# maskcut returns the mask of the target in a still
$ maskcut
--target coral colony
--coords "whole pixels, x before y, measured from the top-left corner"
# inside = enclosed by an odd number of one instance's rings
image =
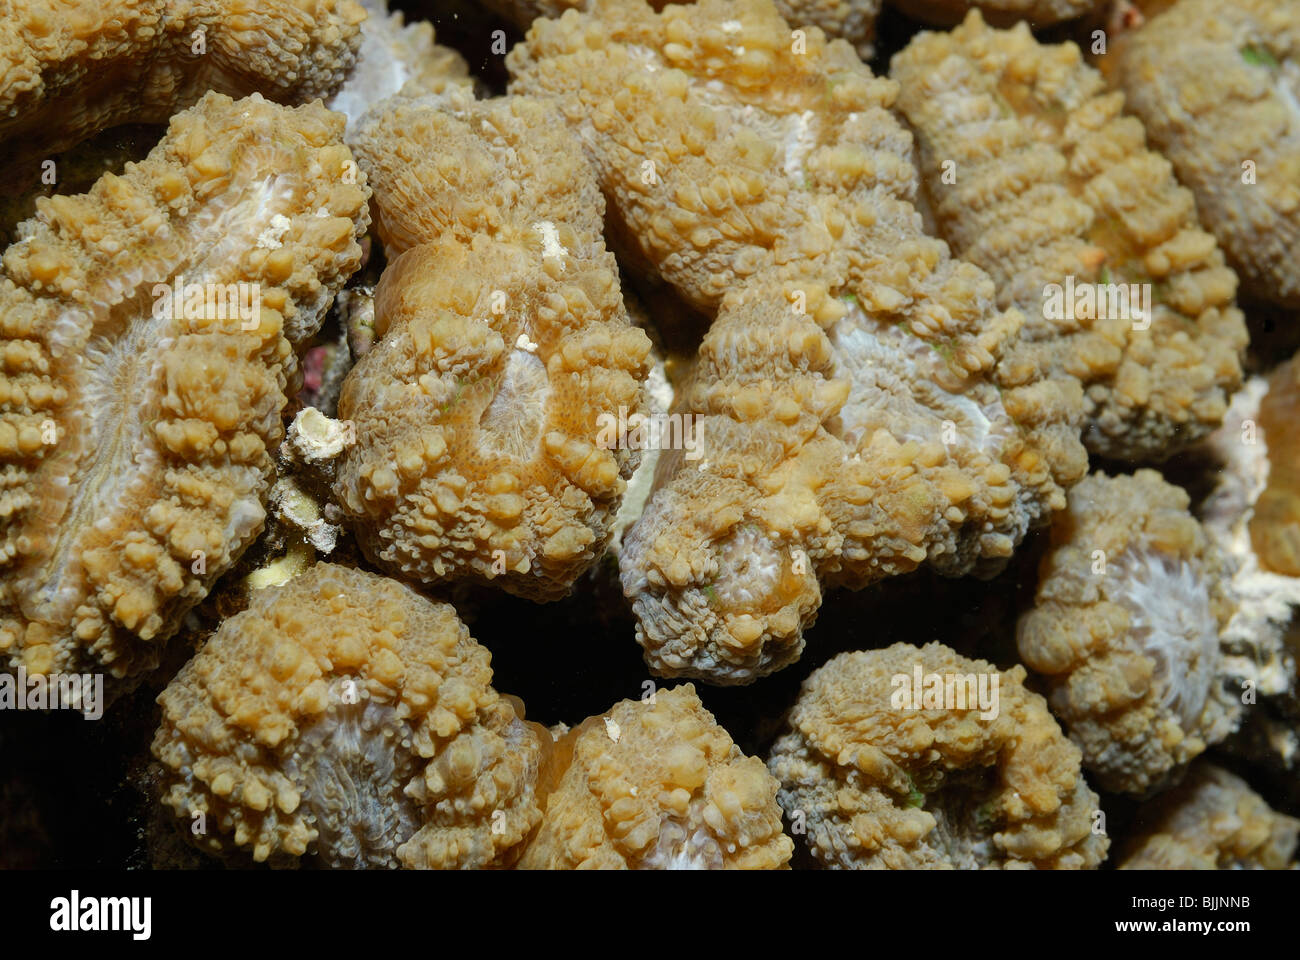
[[[0,298],[0,725],[153,710],[152,734],[121,758],[148,809],[139,832],[153,866],[308,866],[327,869],[1294,868],[1300,809],[1295,610],[1300,596],[1300,63],[1300,6],[1289,0],[889,0],[891,28],[875,31],[883,0],[485,0],[456,23],[456,51],[436,41],[439,5],[331,0],[213,3],[165,22],[162,3],[16,1],[3,41],[0,154],[10,183]],[[150,930],[150,915],[71,891],[56,919],[67,929]],[[941,621],[871,612],[935,605],[934,595],[971,597]],[[584,706],[525,712],[536,688]],[[737,711],[717,688],[750,684],[753,711]],[[527,687],[538,650],[549,658],[548,688]],[[546,609],[568,610],[563,631],[539,625]],[[1138,810],[1111,835],[1106,809]],[[523,623],[502,639],[498,606]],[[94,169],[75,189],[60,170]]]

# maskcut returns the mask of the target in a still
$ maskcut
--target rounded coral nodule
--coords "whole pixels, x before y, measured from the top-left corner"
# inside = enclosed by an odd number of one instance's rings
[[[512,92],[554,97],[587,148],[610,207],[612,243],[633,267],[657,272],[695,306],[713,311],[728,292],[759,271],[788,263],[834,256],[845,244],[840,234],[865,217],[882,221],[881,233],[911,224],[915,173],[907,159],[911,138],[889,114],[896,88],[889,80],[875,78],[844,40],[829,41],[814,27],[795,35],[769,0],[710,0],[666,7],[660,14],[644,3],[598,0],[587,13],[570,12],[558,20],[539,20],[507,57]],[[906,285],[907,272],[899,266],[876,277],[882,287]],[[906,297],[906,290],[882,289],[881,296]]]
[[[543,781],[549,783],[541,826],[524,851],[518,865],[525,869],[779,869],[787,864],[794,845],[782,831],[781,814],[775,799],[777,785],[758,758],[746,757],[700,702],[692,686],[687,684],[640,701],[622,701],[605,714],[586,720],[558,740]]]
[[[1020,339],[1002,361],[1009,375],[1018,368],[1040,369],[1081,382],[1085,409],[1083,439],[1091,451],[1105,457],[1158,462],[1204,437],[1221,422],[1230,396],[1241,384],[1241,354],[1248,342],[1244,319],[1234,302],[1237,280],[1211,235],[1200,228],[1193,194],[1179,185],[1167,160],[1146,149],[1142,122],[1122,114],[1123,94],[1106,92],[1102,75],[1084,63],[1076,44],[1039,44],[1023,23],[1010,30],[993,30],[974,12],[951,33],[921,33],[893,60],[891,74],[901,85],[899,106],[916,132],[926,195],[939,231],[957,254],[988,271],[998,286],[999,306],[1020,308],[1028,318]]]
[[[87,195],[45,198],[4,255],[0,295],[0,347],[6,360],[0,383],[0,458],[4,475],[0,549],[0,650],[10,665],[41,673],[102,667],[120,678],[154,666],[162,642],[261,530],[274,450],[283,436],[281,414],[298,373],[295,350],[314,332],[338,287],[359,266],[369,193],[341,139],[343,119],[316,104],[295,108],[212,93],[173,119],[167,134],[144,161],[103,177]]]
[[[558,599],[602,552],[639,452],[605,434],[608,421],[643,413],[649,338],[629,321],[620,293],[616,263],[600,239],[600,198],[578,147],[548,104],[515,98],[486,102],[397,99],[358,134],[361,163],[373,175],[380,235],[395,253],[375,293],[376,345],[361,359],[344,384],[338,414],[355,422],[357,442],[343,457],[334,491],[368,556],[386,569],[427,582],[473,577],[538,600]],[[528,133],[548,126],[552,133],[528,148]],[[557,151],[551,158],[536,151],[549,144]]]
[[[1131,837],[1118,869],[1162,870],[1293,869],[1300,821],[1275,811],[1240,778],[1203,760],[1193,766],[1184,781],[1158,799],[1153,810],[1143,810],[1142,823],[1147,824]]]
[[[790,730],[775,743],[767,765],[782,784],[779,799],[796,833],[805,833],[812,852],[825,866],[838,869],[1091,868],[1103,861],[1110,841],[1097,829],[1099,801],[1082,776],[1079,751],[1062,733],[1042,697],[1023,688],[1024,668],[1001,671],[988,662],[967,660],[937,642],[918,648],[900,642],[886,649],[840,654],[807,678],[789,718]]]
[[[928,564],[948,575],[996,571],[1028,530],[1065,504],[1061,486],[1074,476],[1073,455],[1083,453],[1042,382],[1005,390],[987,369],[1017,331],[1018,314],[1005,314],[993,326],[973,330],[993,285],[973,268],[950,261],[951,274],[935,281],[935,300],[917,311],[947,314],[955,330],[920,330],[865,308],[851,283],[827,290],[817,282],[749,283],[728,297],[701,347],[693,378],[681,391],[678,414],[692,419],[696,447],[661,461],[655,490],[620,552],[622,584],[638,618],[637,635],[652,670],[660,675],[701,677],[715,683],[747,683],[796,661],[821,601],[822,584],[857,587]]]
[[[1063,490],[1087,469],[1077,427],[1082,399],[1078,385],[1022,366],[1000,374],[997,362],[1014,342],[1023,317],[996,309],[993,283],[977,268],[949,257],[945,243],[923,233],[909,135],[889,113],[897,85],[872,75],[843,41],[828,41],[814,28],[796,38],[767,0],[707,0],[658,12],[639,4],[598,3],[593,11],[539,22],[507,58],[516,90],[553,95],[591,153],[618,231],[635,238],[635,252],[698,307],[719,310],[679,412],[700,423],[704,439],[689,459],[679,451],[659,464],[656,490],[620,554],[623,584],[639,615],[638,636],[656,673],[746,683],[796,660],[820,600],[819,579],[859,586],[928,562],[953,575],[994,568],[1033,525],[1064,504]]]
[[[1091,475],[1069,492],[1069,507],[1053,524],[1053,550],[1043,559],[1035,607],[1022,617],[1017,629],[1020,656],[1049,686],[1048,700],[1084,756],[1084,765],[1107,790],[1142,793],[1163,785],[1178,768],[1233,731],[1242,711],[1221,648],[1221,637],[1236,608],[1229,565],[1188,510],[1189,496],[1148,469],[1129,476]]]
[[[1141,118],[1155,146],[1168,156],[1181,181],[1193,190],[1205,224],[1212,230],[1241,279],[1244,294],[1300,308],[1300,4],[1275,0],[1182,0],[1149,20],[1119,49],[1118,75],[1132,112]]]
[[[309,855],[328,867],[482,868],[508,865],[540,818],[534,786],[551,739],[545,730],[522,719],[522,706],[491,688],[490,653],[474,641],[449,605],[430,602],[394,580],[330,564],[318,564],[283,585],[252,592],[250,607],[226,621],[158,698],[164,715],[152,747],[163,768],[163,800],[179,818],[192,843],[211,853],[251,855],[254,861],[285,865]]]
[[[10,0],[0,30],[0,56],[5,82],[0,88],[0,164],[20,157],[47,157],[100,130],[123,123],[162,123],[212,90],[239,98],[258,92],[277,102],[298,104],[329,96],[342,82],[355,62],[365,10],[353,0],[219,0],[207,3],[175,3],[164,0]]]

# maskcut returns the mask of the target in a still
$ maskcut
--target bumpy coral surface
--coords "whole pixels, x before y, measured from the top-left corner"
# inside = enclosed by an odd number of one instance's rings
[[[622,582],[638,618],[638,638],[655,673],[704,677],[718,683],[746,683],[797,660],[821,599],[821,583],[856,587],[928,564],[948,574],[995,571],[1031,526],[1065,504],[1056,476],[1076,476],[1077,442],[1056,417],[1055,400],[1044,382],[1006,389],[986,371],[1016,329],[1017,314],[1002,315],[1007,323],[979,332],[964,329],[950,340],[941,333],[889,322],[866,310],[847,284],[818,289],[823,277],[803,285],[751,282],[728,298],[702,345],[692,381],[682,390],[678,413],[693,418],[697,449],[662,454],[656,489],[621,551]],[[952,297],[973,320],[980,305]],[[992,284],[980,277],[976,296],[991,297]],[[806,312],[794,308],[806,296]]]
[[[317,104],[287,109],[254,96],[238,101],[213,93],[174,118],[167,134],[144,161],[103,177],[87,195],[45,198],[4,255],[0,294],[4,363],[0,404],[0,459],[3,463],[0,565],[0,647],[11,665],[42,672],[99,663],[120,677],[153,664],[160,643],[261,529],[274,449],[283,435],[280,414],[297,374],[294,348],[314,332],[335,291],[359,264],[368,192],[340,138],[344,120]]]
[[[1221,421],[1230,395],[1241,383],[1240,357],[1248,339],[1242,314],[1234,305],[1236,279],[1211,235],[1199,227],[1192,193],[1178,185],[1168,162],[1145,148],[1142,122],[1122,115],[1123,94],[1105,92],[1101,75],[1083,63],[1075,44],[1039,45],[1023,23],[1007,31],[990,29],[976,11],[951,33],[921,33],[893,62],[891,74],[902,84],[899,105],[917,133],[927,194],[939,231],[958,254],[988,271],[998,285],[1000,306],[1017,306],[1029,317],[1020,342],[1003,363],[1043,367],[1081,380],[1086,410],[1084,440],[1092,451],[1111,458],[1160,460],[1207,435]]]
[[[354,0],[219,0],[206,3],[179,3],[162,0],[8,0],[0,6],[0,139],[4,155],[47,156],[105,127],[128,122],[163,122],[210,90],[241,97],[257,92],[281,103],[303,103],[333,93],[354,63],[365,12]]]
[[[793,29],[805,30],[810,27],[818,28],[829,37],[843,39],[852,45],[860,58],[865,61],[873,58],[876,21],[884,0],[776,0],[777,10]]]
[[[1140,793],[1161,785],[1178,766],[1187,762],[1234,730],[1240,714],[1240,687],[1229,679],[1219,644],[1236,605],[1228,586],[1232,570],[1188,510],[1189,496],[1181,489],[1165,482],[1156,471],[1142,470],[1132,476],[1091,475],[1069,492],[1069,508],[1053,525],[1053,549],[1043,561],[1035,607],[1022,618],[1017,631],[1021,659],[1048,682],[1052,707],[1083,752],[1085,765],[1107,789]]]
[[[813,854],[828,867],[846,869],[1091,868],[1104,859],[1110,841],[1093,827],[1099,799],[1082,778],[1079,750],[1065,738],[1041,697],[1023,688],[1024,667],[1002,672],[988,662],[967,660],[937,642],[918,648],[900,643],[886,649],[840,654],[807,678],[790,717],[790,730],[773,747],[768,767],[781,782],[780,802],[797,833],[805,833]]]
[[[863,61],[873,57],[875,25],[883,0],[775,0],[775,7],[792,29],[819,28],[829,37],[847,39],[854,47]],[[536,17],[558,18],[568,9],[589,10],[596,5],[589,0],[484,0],[484,3],[512,21],[522,30],[526,30]],[[660,10],[666,5],[662,0],[651,0],[651,6]]]
[[[458,52],[435,43],[434,27],[424,20],[406,25],[402,12],[388,12],[386,0],[360,0],[368,15],[361,25],[361,42],[356,62],[343,85],[327,103],[330,109],[345,113],[348,118],[346,138],[350,141],[366,111],[381,101],[398,93],[409,83],[411,92],[441,93],[453,87],[471,87],[472,81],[468,75],[468,66]]]
[[[1122,46],[1118,71],[1130,107],[1143,121],[1154,144],[1171,160],[1181,181],[1194,190],[1204,222],[1215,234],[1243,281],[1243,290],[1252,296],[1300,307],[1300,5],[1278,0],[1182,0],[1151,20]]]
[[[1163,796],[1141,819],[1145,825],[1118,869],[1171,870],[1276,869],[1293,867],[1300,820],[1276,812],[1239,777],[1204,761],[1194,766],[1180,785]]]
[[[989,22],[1001,25],[1009,25],[1015,22],[1024,22],[1036,28],[1050,25],[1099,11],[1106,6],[1108,0],[890,0],[891,5],[925,22],[942,25],[956,24],[971,11],[982,11]]]
[[[603,202],[587,161],[554,107],[534,98],[508,97],[478,102],[467,88],[450,88],[439,94],[398,95],[380,103],[364,118],[352,144],[374,190],[375,228],[390,259],[420,244],[450,238],[468,242],[482,236],[530,234],[551,242],[547,249],[556,250],[553,232],[564,227],[579,234],[584,246],[598,245],[603,227]]]
[[[534,785],[550,739],[543,728],[522,720],[522,707],[491,688],[490,653],[473,640],[450,606],[430,602],[388,578],[321,563],[282,586],[254,592],[248,609],[228,619],[159,697],[164,716],[152,749],[164,767],[164,797],[195,844],[212,853],[245,853],[255,860],[287,863],[311,854],[330,867],[468,868],[507,865],[540,818]]]
[[[388,569],[428,581],[468,576],[499,581],[507,590],[538,599],[559,597],[603,551],[638,450],[603,445],[601,417],[643,412],[648,337],[626,317],[615,263],[600,239],[602,201],[579,148],[549,104],[515,97],[479,103],[463,98],[403,100],[380,110],[356,138],[361,160],[376,186],[377,228],[392,259],[375,293],[376,344],[358,363],[343,386],[338,415],[355,422],[358,443],[344,455],[335,490],[368,556]]]
[[[622,701],[604,715],[590,718],[559,739],[545,777],[550,783],[542,824],[521,857],[518,867],[536,869],[778,869],[786,865],[794,845],[782,831],[781,812],[775,800],[778,785],[758,758],[746,757],[700,702],[691,684],[668,690],[656,690],[651,701]]]
[[[910,273],[899,261],[880,265],[871,279],[883,309],[905,311],[925,297],[919,290],[948,269],[938,253],[906,250],[899,235],[920,234],[908,198],[915,190],[915,172],[906,159],[911,139],[889,113],[896,86],[873,76],[844,41],[829,41],[815,28],[796,38],[769,0],[711,0],[654,12],[647,4],[602,0],[588,13],[571,12],[558,20],[539,20],[507,57],[514,92],[555,96],[587,146],[610,204],[615,234],[695,305],[715,310],[726,292],[757,272],[794,261],[833,261],[855,240],[874,250],[888,235],[897,255],[930,260]]]

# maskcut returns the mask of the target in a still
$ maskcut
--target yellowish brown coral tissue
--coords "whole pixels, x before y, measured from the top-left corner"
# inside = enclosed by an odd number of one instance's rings
[[[1023,688],[1024,667],[1001,671],[988,662],[965,659],[937,642],[918,648],[902,643],[880,650],[840,654],[807,679],[789,718],[789,730],[773,747],[768,766],[781,783],[780,802],[820,862],[835,869],[1091,868],[1103,861],[1110,842],[1098,824],[1099,799],[1083,779],[1079,749],[1066,739],[1042,697]]]
[[[1167,156],[1183,182],[1194,191],[1207,228],[1213,231],[1252,297],[1300,308],[1300,47],[1300,4],[1275,0],[1181,0],[1150,20],[1117,50],[1119,79],[1134,113],[1143,120],[1155,146]]]
[[[588,719],[559,739],[543,779],[548,786],[541,826],[519,860],[520,869],[779,869],[786,865],[793,849],[792,840],[784,834],[776,794],[778,785],[758,758],[747,757],[702,705],[691,684],[655,692],[647,700],[622,702],[603,715]]]
[[[1176,770],[1236,729],[1242,711],[1241,688],[1228,675],[1220,640],[1237,607],[1229,585],[1231,568],[1188,510],[1189,496],[1150,469],[1128,476],[1091,475],[1071,491],[1069,506],[1053,526],[1053,549],[1042,562],[1036,604],[1018,624],[1018,646],[1023,661],[1048,682],[1050,703],[1073,739],[1083,749],[1084,765],[1106,789],[1140,794],[1165,785]]]
[[[988,271],[998,285],[998,304],[1022,309],[1028,321],[1002,364],[1043,368],[1080,381],[1084,399],[1083,439],[1099,456],[1157,462],[1207,436],[1223,419],[1229,397],[1241,384],[1240,355],[1248,342],[1244,320],[1234,301],[1237,280],[1211,235],[1200,228],[1193,194],[1178,184],[1168,161],[1146,148],[1142,122],[1122,113],[1124,94],[1106,91],[1100,73],[1085,64],[1076,44],[1040,45],[1023,22],[1010,31],[988,28],[976,10],[950,33],[921,33],[892,62],[891,75],[901,83],[900,107],[917,134],[925,191],[939,231],[957,253]]]
[[[1300,4],[1293,0],[893,0],[778,0],[458,0],[424,22],[370,0],[0,0],[0,183],[16,182],[0,265],[0,714],[11,706],[20,675],[105,674],[121,718],[88,743],[124,743],[148,723],[127,776],[151,805],[142,835],[153,864],[323,869],[1097,869],[1176,869],[1295,869],[1300,536],[1300,363],[1284,312],[1300,306]],[[740,692],[653,685],[611,648],[635,636],[651,675],[751,685],[811,654],[801,673]],[[881,618],[861,643],[811,633],[825,598],[840,589],[863,591],[824,619]],[[48,789],[4,776],[0,773],[0,867],[12,862],[5,810]],[[34,715],[19,754],[70,728]],[[498,682],[568,720],[543,727]],[[866,65],[881,47],[890,75]]]
[[[395,573],[429,582],[470,577],[537,600],[558,599],[603,552],[626,485],[640,452],[602,438],[602,418],[644,414],[649,339],[630,320],[621,299],[616,262],[602,244],[600,195],[579,147],[549,103],[515,97],[478,103],[463,89],[447,97],[398,98],[373,110],[356,138],[361,163],[376,189],[377,230],[392,257],[374,296],[377,345],[362,358],[344,383],[338,415],[355,422],[358,442],[342,460],[335,491],[369,559]]]
[[[187,837],[207,852],[285,865],[310,856],[325,866],[352,868],[483,868],[509,865],[541,817],[534,788],[551,739],[543,727],[523,721],[523,705],[494,691],[488,651],[474,641],[449,605],[430,602],[407,587],[380,576],[322,562],[284,585],[254,592],[248,609],[228,620],[158,697],[164,715],[152,748],[164,769],[164,801],[182,822]]]
[[[14,0],[5,5],[0,45],[0,166],[17,157],[46,157],[102,129],[124,123],[161,123],[211,90],[240,98],[258,92],[279,103],[299,104],[327,96],[340,86],[355,61],[365,10],[353,0],[219,0],[207,3],[176,3],[165,0],[74,0],[52,4],[41,0]]]
[[[281,412],[299,383],[295,352],[316,329],[334,294],[359,264],[369,193],[341,139],[344,119],[315,104],[289,109],[254,95],[239,101],[213,92],[173,118],[167,134],[144,161],[103,177],[87,195],[45,198],[4,255],[0,295],[0,332],[5,360],[0,386],[0,457],[5,475],[0,533],[0,652],[11,666],[39,673],[103,668],[117,678],[155,666],[162,642],[259,533],[273,468],[271,454],[283,436]]]
[[[1130,841],[1129,847],[1118,868],[1152,870],[1294,869],[1300,820],[1276,812],[1240,778],[1208,762],[1199,761],[1181,784],[1160,798],[1149,815],[1149,825]]]

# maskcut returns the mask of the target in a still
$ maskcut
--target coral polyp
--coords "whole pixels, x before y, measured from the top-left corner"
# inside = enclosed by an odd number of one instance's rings
[[[5,365],[0,412],[0,457],[4,465],[4,512],[0,527],[0,647],[9,663],[39,673],[101,666],[120,678],[154,666],[161,643],[260,531],[273,465],[270,455],[284,434],[280,416],[297,377],[295,350],[317,327],[334,293],[360,262],[359,238],[368,223],[367,190],[341,140],[342,118],[315,105],[287,109],[255,96],[238,101],[213,93],[174,118],[167,134],[144,161],[102,178],[86,196],[45,198],[5,254],[0,304]]]
[[[1155,146],[1166,154],[1183,182],[1194,191],[1207,228],[1214,232],[1250,296],[1294,307],[1300,306],[1300,7],[1277,0],[1182,0],[1152,18],[1118,50],[1118,75],[1131,109],[1142,119]]]
[[[1021,656],[1031,669],[1045,676],[1050,688],[1049,700],[1084,755],[1084,766],[1108,789],[1141,794],[1168,782],[1176,770],[1236,729],[1243,705],[1220,643],[1236,610],[1228,562],[1188,510],[1189,496],[1148,469],[1131,476],[1092,475],[1071,491],[1069,508],[1053,529],[1054,548],[1042,564],[1037,603],[1019,623],[1018,643]]]
[[[601,716],[591,717],[557,740],[552,761],[541,777],[554,784],[545,798],[542,825],[521,856],[521,869],[779,869],[786,865],[794,845],[782,831],[781,813],[775,799],[778,785],[758,758],[746,757],[703,706],[690,684],[670,690],[655,691],[651,700],[621,702]]]
[[[841,654],[807,678],[789,718],[790,729],[774,745],[768,766],[782,784],[779,799],[788,816],[803,819],[812,853],[833,869],[1095,868],[1106,854],[1108,838],[1092,829],[1099,800],[1081,774],[1079,750],[1065,738],[1042,697],[1023,688],[1024,667],[1002,672],[987,662],[966,660],[937,642],[918,648],[898,643],[886,649]]]
[[[507,865],[518,853],[516,846],[539,822],[535,782],[551,739],[545,730],[522,719],[522,707],[491,688],[490,653],[474,641],[449,605],[436,604],[381,576],[321,563],[286,584],[254,592],[249,608],[228,620],[158,698],[164,714],[152,748],[164,769],[164,801],[184,823],[190,840],[212,852],[286,864],[307,856],[333,867],[469,868]],[[189,829],[201,816],[204,830]]]
[[[640,451],[601,441],[602,417],[643,413],[648,337],[630,323],[621,298],[616,264],[600,238],[600,197],[580,150],[550,105],[518,98],[479,103],[461,91],[445,98],[401,99],[373,112],[356,137],[361,158],[376,187],[377,228],[392,259],[375,293],[375,330],[380,339],[351,372],[340,396],[339,415],[356,423],[358,443],[345,454],[334,490],[369,557],[387,569],[429,582],[467,577],[499,583],[512,592],[542,600],[561,597],[604,550],[618,506]],[[538,151],[533,140],[552,147],[550,155]]]
[[[124,123],[160,123],[212,90],[239,98],[257,92],[277,102],[299,104],[330,95],[341,84],[356,59],[364,10],[355,0],[219,0],[209,3],[176,3],[165,0],[78,0],[53,4],[35,0],[13,0],[4,11],[4,31],[0,35],[0,162],[48,156],[102,129]]]
[[[902,84],[899,105],[917,133],[925,191],[940,233],[960,255],[988,271],[998,285],[1000,306],[1020,308],[1027,323],[1004,365],[1039,367],[1080,381],[1084,398],[1083,440],[1093,452],[1108,457],[1157,462],[1203,438],[1221,422],[1229,397],[1241,382],[1240,355],[1248,341],[1244,320],[1234,301],[1237,281],[1211,235],[1200,228],[1193,194],[1178,184],[1167,161],[1145,148],[1142,123],[1122,113],[1123,95],[1105,91],[1101,74],[1084,64],[1078,46],[1038,44],[1024,23],[1008,31],[994,30],[975,11],[949,33],[922,33],[892,61],[891,75]]]

